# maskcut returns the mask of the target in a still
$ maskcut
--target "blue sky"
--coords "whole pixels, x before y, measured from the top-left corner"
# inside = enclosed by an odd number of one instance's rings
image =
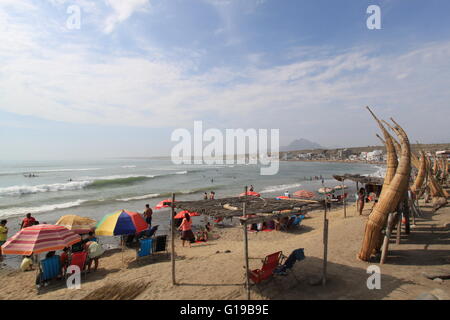
[[[281,145],[298,138],[306,138],[327,146],[358,146],[378,143],[375,124],[364,107],[368,104],[381,118],[393,117],[406,128],[412,142],[418,140],[424,143],[449,142],[450,60],[450,3],[445,1],[393,0],[157,0],[50,0],[30,1],[0,0],[0,144],[3,159],[50,159],[127,156],[148,156],[170,154],[170,133],[177,128],[191,128],[194,120],[203,120],[206,128],[280,128]],[[367,30],[367,7],[374,4],[381,7],[382,30]],[[81,9],[81,29],[72,31],[66,27],[67,7],[77,4]]]

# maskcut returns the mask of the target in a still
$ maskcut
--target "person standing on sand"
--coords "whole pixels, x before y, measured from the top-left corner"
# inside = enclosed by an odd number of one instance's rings
[[[150,229],[152,221],[152,216],[153,212],[149,205],[150,204],[146,204],[146,208],[144,212],[144,216],[145,220],[149,226]]]
[[[99,260],[100,256],[104,253],[104,250],[102,246],[97,242],[93,241],[90,241],[85,244],[85,250],[87,251],[89,259],[88,266],[88,274],[91,270],[92,261],[94,261],[94,271],[98,271],[97,270],[99,264]]]
[[[0,260],[2,257],[2,251],[1,246],[6,242],[7,238],[8,228],[6,227],[7,221],[8,220],[1,220],[0,225]]]
[[[361,187],[358,193],[358,200],[359,211],[359,215],[362,215],[363,207],[364,209],[365,197],[365,189]]]
[[[186,213],[182,222],[179,228],[182,232],[181,238],[183,248],[185,245],[185,241],[189,241],[189,247],[191,247],[191,241],[195,240],[195,236],[193,232],[192,231],[192,221],[190,215]]]
[[[21,224],[21,229],[35,225],[35,221],[36,222],[35,218],[31,216],[31,212],[30,214],[29,212],[23,220]]]

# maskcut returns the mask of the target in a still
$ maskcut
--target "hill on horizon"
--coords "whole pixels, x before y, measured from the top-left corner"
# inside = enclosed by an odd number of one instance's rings
[[[323,149],[324,147],[319,144],[303,138],[299,138],[301,139],[297,139],[292,142],[287,146],[281,146],[280,149],[281,152],[287,151],[306,150]]]

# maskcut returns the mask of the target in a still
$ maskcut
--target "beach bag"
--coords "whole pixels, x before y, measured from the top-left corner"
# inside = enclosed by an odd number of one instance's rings
[[[92,242],[89,246],[88,251],[89,249],[89,258],[94,259],[92,258],[96,258],[100,256],[104,253],[105,250],[104,249],[100,244],[96,242]]]

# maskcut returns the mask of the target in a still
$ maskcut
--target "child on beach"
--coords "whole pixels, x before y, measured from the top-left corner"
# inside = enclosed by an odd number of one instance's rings
[[[70,248],[66,247],[63,250],[63,251],[60,256],[60,259],[62,271],[63,276],[65,274],[69,263],[69,257],[68,253],[69,249]]]
[[[24,256],[20,266],[20,268],[22,272],[31,271],[33,270],[33,262],[32,255],[28,255],[30,256]]]

